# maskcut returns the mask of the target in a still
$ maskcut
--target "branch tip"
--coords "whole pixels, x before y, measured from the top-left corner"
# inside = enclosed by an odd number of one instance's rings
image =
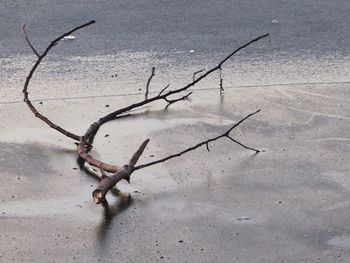
[[[209,145],[207,141],[206,146],[206,148],[208,152],[210,152]]]
[[[148,98],[149,90],[150,83],[152,79],[155,75],[155,67],[152,67],[151,74],[147,82],[145,94],[145,100],[149,99]]]

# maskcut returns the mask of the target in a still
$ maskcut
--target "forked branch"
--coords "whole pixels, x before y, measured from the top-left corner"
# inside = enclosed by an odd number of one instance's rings
[[[209,143],[217,140],[221,138],[227,137],[228,138],[235,143],[236,143],[245,148],[250,150],[255,151],[256,154],[260,152],[261,151],[247,146],[241,143],[234,139],[230,136],[230,132],[238,126],[243,122],[252,116],[260,112],[260,109],[248,115],[232,126],[226,131],[220,135],[217,136],[206,140],[199,143],[180,152],[175,154],[170,155],[164,158],[151,162],[142,165],[136,166],[134,170],[136,170],[144,168],[161,163],[165,162],[169,160],[180,156],[184,154],[194,150],[200,147],[205,145],[208,151],[209,151]]]
[[[119,181],[124,179],[125,180],[129,183],[130,183],[130,177],[134,170],[135,170],[135,166],[138,160],[142,154],[150,140],[146,139],[140,146],[136,152],[133,155],[129,162],[129,164],[124,165],[120,170],[111,175],[107,175],[101,168],[102,177],[100,181],[100,182],[96,188],[92,193],[93,199],[96,204],[101,203],[106,203],[105,195],[106,195],[108,191],[116,185]]]
[[[149,139],[145,140],[139,148],[134,154],[129,163],[130,164],[125,165],[115,173],[109,176],[105,174],[104,169],[101,169],[102,176],[101,180],[99,184],[93,192],[93,199],[95,203],[105,203],[106,201],[105,197],[108,191],[114,187],[116,183],[124,179],[130,183],[130,176],[134,171],[165,162],[174,158],[179,157],[200,147],[205,145],[209,152],[209,143],[225,137],[247,149],[254,151],[256,154],[261,151],[247,146],[234,139],[230,136],[230,132],[237,127],[243,122],[252,116],[261,111],[258,110],[250,114],[249,114],[231,127],[223,133],[215,137],[206,140],[201,142],[178,153],[170,155],[164,158],[151,162],[137,166],[135,166],[137,162],[150,140]]]
[[[31,69],[26,79],[23,90],[24,98],[24,102],[28,105],[29,109],[33,112],[33,114],[47,124],[52,128],[72,139],[77,140],[75,141],[80,141],[80,136],[79,136],[68,131],[57,125],[41,114],[40,114],[31,102],[29,98],[28,87],[31,79],[33,75],[37,68],[48,53],[60,40],[76,31],[80,29],[88,26],[96,22],[93,20],[89,22],[77,27],[62,35],[58,37],[50,43],[42,54],[40,55],[33,46],[30,41],[26,33],[25,24],[22,29],[27,42],[30,47],[35,55],[37,56],[37,60],[34,65]]]
[[[23,32],[27,43],[37,58],[37,60],[31,69],[26,79],[23,90],[24,100],[34,115],[42,120],[52,128],[72,139],[78,141],[77,146],[77,152],[83,166],[86,161],[92,166],[99,168],[102,176],[99,184],[93,192],[93,198],[96,203],[102,203],[106,202],[105,197],[108,191],[114,187],[116,183],[123,179],[130,181],[130,176],[134,171],[164,162],[194,150],[205,145],[209,152],[209,143],[225,137],[245,148],[259,153],[259,150],[247,146],[232,138],[230,132],[247,119],[260,111],[259,110],[248,115],[235,124],[222,134],[204,141],[175,154],[173,154],[159,160],[136,166],[137,162],[141,156],[150,140],[148,139],[143,142],[127,164],[123,166],[119,166],[105,163],[93,157],[89,152],[92,147],[95,136],[102,125],[112,120],[129,116],[128,112],[132,110],[159,100],[164,100],[169,105],[186,99],[193,93],[189,91],[186,95],[181,94],[214,72],[220,70],[220,87],[223,91],[221,72],[223,64],[235,54],[242,49],[259,40],[269,36],[268,34],[263,35],[249,42],[233,51],[214,67],[206,71],[204,69],[194,73],[192,82],[180,88],[167,91],[169,84],[164,88],[155,96],[149,98],[149,89],[150,83],[154,75],[155,68],[153,66],[151,74],[147,82],[145,96],[144,100],[134,103],[128,106],[114,111],[101,118],[89,126],[84,135],[79,136],[55,124],[46,117],[38,112],[29,99],[28,87],[34,73],[42,61],[51,49],[58,44],[60,40],[78,30],[96,22],[92,20],[65,33],[53,40],[46,48],[42,54],[37,51],[28,38],[25,26],[23,26]],[[180,94],[177,99],[171,98],[171,96],[176,94]],[[197,78],[196,74],[205,72]]]

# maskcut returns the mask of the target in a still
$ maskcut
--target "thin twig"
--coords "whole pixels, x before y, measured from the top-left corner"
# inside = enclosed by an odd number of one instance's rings
[[[152,79],[155,75],[154,73],[155,71],[155,67],[152,67],[152,71],[150,76],[147,82],[145,96],[145,100],[149,99],[148,98],[149,90],[149,86]]]
[[[35,55],[39,58],[40,56],[39,54],[34,47],[30,41],[27,35],[26,30],[26,25],[24,24],[22,28],[22,30],[24,34],[25,38],[27,42],[27,43]]]
[[[88,26],[96,22],[93,20],[89,22],[75,28],[66,33],[65,33],[54,40],[49,44],[45,50],[42,55],[39,56],[36,62],[30,71],[26,79],[23,90],[24,98],[24,100],[29,108],[34,114],[37,117],[43,121],[47,124],[52,128],[65,135],[79,142],[81,137],[66,130],[50,121],[48,118],[38,112],[36,108],[34,107],[29,98],[28,87],[31,79],[34,73],[39,65],[43,59],[48,53],[58,42],[59,41],[66,36],[71,34],[76,31],[80,29]],[[36,55],[38,55],[38,53],[34,51],[35,49],[33,51]],[[27,39],[27,43],[29,44],[30,43]]]
[[[157,97],[161,96],[161,94],[171,85],[169,84],[163,88],[158,94]]]
[[[196,79],[196,75],[204,71],[205,69],[204,67],[203,69],[196,71],[193,73],[193,81],[197,80]]]
[[[235,128],[250,117],[260,112],[260,109],[248,115],[235,124],[226,131],[220,135],[206,140],[199,143],[194,146],[188,148],[178,153],[170,155],[164,158],[151,162],[141,165],[135,167],[134,170],[142,169],[147,167],[161,163],[180,156],[184,154],[194,150],[204,145],[206,145],[208,152],[209,150],[208,143],[211,142],[215,141],[221,138],[226,137],[230,139],[234,142],[244,147],[244,148],[252,150],[257,153],[261,152],[259,150],[248,147],[237,141],[233,139],[229,136],[229,133]]]
[[[25,38],[33,53],[37,56],[37,60],[31,69],[26,79],[23,90],[24,100],[34,115],[42,120],[52,128],[73,139],[79,142],[77,147],[77,151],[80,157],[81,166],[86,161],[93,166],[98,167],[101,171],[101,181],[93,193],[93,198],[96,203],[105,202],[105,195],[116,183],[123,179],[130,181],[130,175],[136,170],[160,163],[182,155],[205,145],[209,152],[209,143],[225,137],[247,149],[252,150],[257,153],[260,152],[237,141],[230,136],[230,132],[244,121],[253,115],[259,112],[259,110],[246,116],[224,133],[216,137],[207,140],[176,154],[171,155],[162,159],[141,165],[135,166],[150,140],[145,140],[139,147],[130,160],[129,163],[121,167],[114,165],[105,163],[96,159],[89,154],[95,136],[101,126],[105,123],[109,121],[127,116],[127,112],[158,100],[165,100],[169,105],[176,102],[187,99],[192,92],[177,99],[169,99],[170,96],[184,92],[215,71],[220,69],[220,86],[222,89],[222,84],[221,69],[223,64],[237,52],[251,44],[270,35],[267,34],[259,37],[238,48],[226,57],[216,66],[208,70],[196,79],[196,74],[204,71],[204,69],[194,73],[192,82],[180,88],[165,92],[169,85],[162,89],[157,96],[148,98],[150,83],[154,75],[155,68],[152,66],[152,71],[146,86],[145,100],[132,104],[124,108],[120,109],[108,114],[97,121],[90,125],[84,136],[78,136],[56,125],[47,118],[38,112],[29,99],[28,87],[31,79],[38,66],[52,48],[58,44],[60,40],[78,30],[96,22],[92,20],[65,33],[55,39],[49,44],[41,55],[36,50],[31,43],[26,33],[25,26],[23,26],[23,30]],[[106,173],[112,173],[110,176]]]
[[[245,145],[229,136],[226,137],[229,138],[229,139],[243,147],[243,148],[254,151],[257,153],[261,152],[260,151],[260,150],[255,149]]]
[[[179,101],[188,99],[188,98],[192,93],[193,92],[189,92],[189,93],[177,99],[172,99],[172,100],[165,97],[164,99],[167,103],[168,101],[168,104],[172,104]]]

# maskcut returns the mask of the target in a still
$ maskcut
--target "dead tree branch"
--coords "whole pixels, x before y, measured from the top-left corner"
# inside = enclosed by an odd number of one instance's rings
[[[229,138],[229,139],[247,149],[249,149],[257,153],[261,152],[259,150],[249,147],[235,140],[230,136],[230,132],[237,127],[243,122],[260,111],[260,109],[248,115],[232,126],[222,134],[212,138],[206,140],[201,142],[178,153],[170,155],[167,157],[151,162],[137,166],[135,166],[137,162],[150,140],[149,139],[145,140],[136,152],[135,152],[128,165],[124,165],[123,168],[118,171],[112,175],[109,176],[105,174],[104,169],[101,169],[102,178],[99,184],[93,192],[93,199],[96,204],[106,202],[105,196],[109,190],[113,188],[119,181],[124,179],[130,183],[130,176],[134,171],[165,162],[171,159],[182,156],[184,154],[192,151],[204,145],[206,145],[208,152],[209,150],[209,143],[225,137]]]
[[[135,166],[138,160],[142,154],[150,140],[146,139],[140,146],[136,152],[133,155],[129,162],[129,164],[122,166],[124,167],[117,172],[109,176],[102,172],[102,178],[99,184],[93,192],[92,194],[94,202],[97,204],[100,203],[106,203],[106,201],[105,196],[110,189],[114,187],[116,183],[123,179],[130,183],[130,177],[134,170],[135,170]]]
[[[112,165],[106,164],[100,161],[95,159],[90,155],[87,152],[89,148],[86,146],[91,144],[100,127],[107,122],[116,119],[120,115],[130,111],[134,109],[159,100],[165,100],[169,105],[174,103],[188,98],[192,94],[190,93],[177,99],[172,100],[167,97],[185,91],[217,70],[221,69],[223,64],[230,58],[235,54],[242,49],[259,40],[268,36],[270,34],[265,34],[253,40],[238,48],[230,54],[223,59],[218,65],[208,70],[202,75],[197,79],[194,80],[190,83],[181,88],[169,91],[163,94],[164,91],[168,86],[163,89],[157,96],[146,99],[137,103],[132,104],[126,107],[120,109],[108,114],[92,124],[88,129],[85,134],[81,137],[78,148],[78,153],[81,158],[90,164],[95,166],[95,163],[100,170],[102,166],[108,168],[114,167]],[[122,175],[132,173],[131,171],[123,168],[121,173],[117,176],[114,176],[113,182]],[[102,199],[104,199],[105,194],[102,194]],[[207,149],[210,147],[206,144]],[[153,74],[151,74],[150,80]],[[112,185],[109,182],[108,185]],[[243,146],[240,142],[239,144]]]
[[[180,88],[173,90],[167,92],[163,94],[163,91],[156,96],[144,100],[130,105],[126,107],[117,110],[108,114],[97,121],[98,125],[96,125],[94,129],[89,128],[90,132],[88,136],[86,134],[84,135],[86,138],[93,135],[94,137],[101,125],[116,118],[120,115],[131,110],[159,100],[165,100],[170,96],[185,91],[199,82],[208,76],[212,73],[222,68],[223,64],[235,54],[246,47],[260,40],[269,36],[269,34],[265,34],[252,40],[236,49],[222,60],[218,65],[208,70],[202,75],[188,84]],[[185,99],[187,96],[182,97]]]
[[[149,86],[152,79],[155,75],[154,73],[155,71],[155,67],[152,67],[151,75],[150,76],[147,82],[145,96],[145,100],[149,99],[148,98],[149,90]]]
[[[196,79],[196,75],[204,71],[205,69],[206,68],[199,70],[194,72],[193,74],[193,78],[192,78],[194,82]]]
[[[163,88],[158,94],[157,97],[161,96],[161,94],[171,85],[169,84]]]
[[[26,25],[24,24],[22,28],[23,33],[27,42],[27,43],[35,55],[39,58],[40,56],[39,54],[33,46],[30,41],[27,35],[26,30]]]
[[[100,182],[92,194],[95,203],[102,203],[106,202],[105,196],[110,189],[121,180],[125,178],[129,183],[131,174],[136,170],[148,167],[180,156],[186,153],[205,145],[209,152],[209,143],[225,137],[247,149],[254,151],[258,154],[259,150],[249,147],[237,141],[230,136],[231,131],[247,119],[260,111],[259,110],[246,116],[221,135],[206,140],[198,144],[180,152],[156,161],[137,166],[135,165],[141,156],[150,140],[148,139],[143,142],[127,164],[121,167],[116,165],[105,163],[93,157],[89,152],[92,146],[95,136],[102,125],[112,120],[129,116],[128,112],[135,109],[159,100],[163,100],[168,103],[168,106],[173,103],[187,99],[193,92],[189,92],[176,99],[171,99],[171,95],[181,94],[208,76],[215,71],[220,70],[220,87],[222,90],[222,81],[221,72],[223,64],[235,54],[242,49],[259,40],[270,35],[266,34],[254,39],[235,50],[227,56],[216,66],[206,71],[199,77],[195,78],[196,74],[204,71],[204,69],[194,73],[192,82],[180,88],[172,90],[166,91],[169,85],[164,88],[155,96],[148,99],[150,82],[154,76],[155,67],[152,67],[152,71],[147,83],[146,88],[145,99],[136,103],[134,103],[126,107],[113,111],[90,125],[83,136],[78,136],[55,124],[46,117],[39,113],[30,101],[29,96],[28,88],[31,78],[41,62],[52,48],[58,44],[60,40],[78,30],[96,22],[92,20],[65,33],[53,40],[46,48],[42,54],[38,53],[30,41],[23,25],[23,31],[26,41],[33,53],[37,56],[37,60],[31,69],[26,79],[23,90],[24,100],[31,111],[39,118],[52,128],[72,139],[79,142],[77,145],[77,152],[80,158],[79,164],[84,166],[84,162],[88,162],[92,166],[97,167],[101,172],[101,178]]]
[[[192,93],[193,92],[189,92],[189,93],[177,99],[169,99],[165,97],[164,99],[167,103],[168,102],[169,105],[182,100],[188,99],[188,98]]]
[[[25,24],[23,27],[23,31],[27,42],[38,59],[30,71],[26,79],[23,90],[24,97],[24,101],[28,106],[35,116],[42,120],[52,128],[72,139],[80,142],[80,136],[79,136],[68,131],[59,126],[52,122],[46,117],[39,113],[35,107],[34,107],[29,98],[28,88],[31,78],[41,62],[52,48],[62,39],[66,36],[71,34],[76,31],[80,29],[88,26],[96,22],[93,20],[89,22],[75,28],[53,40],[47,47],[44,52],[40,55],[32,45],[27,36],[25,29]]]
[[[245,148],[251,150],[256,152],[254,153],[258,153],[261,151],[256,149],[246,146],[230,137],[230,132],[238,126],[243,122],[252,116],[260,112],[260,109],[248,115],[235,124],[226,131],[220,135],[206,140],[199,143],[194,146],[188,148],[178,153],[170,155],[167,157],[151,162],[141,165],[135,167],[134,170],[136,170],[148,167],[157,164],[165,162],[169,160],[180,156],[184,154],[194,150],[204,145],[206,145],[208,152],[209,150],[209,143],[217,140],[221,138],[226,137]]]

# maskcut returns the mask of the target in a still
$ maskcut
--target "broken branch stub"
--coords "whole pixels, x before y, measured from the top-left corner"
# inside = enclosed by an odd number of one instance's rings
[[[269,33],[254,39],[235,50],[218,63],[218,65],[206,71],[203,69],[194,73],[192,81],[184,86],[176,89],[166,91],[170,84],[165,87],[155,96],[149,98],[149,89],[150,83],[154,75],[155,68],[152,66],[152,71],[146,86],[145,99],[109,113],[90,125],[83,136],[79,136],[59,126],[40,113],[38,111],[30,101],[29,96],[28,87],[33,75],[43,59],[53,47],[57,45],[60,40],[78,30],[95,23],[93,20],[74,28],[51,41],[42,54],[37,51],[29,39],[24,25],[22,29],[27,43],[37,59],[30,71],[24,84],[23,93],[25,102],[34,115],[54,129],[66,136],[76,141],[79,166],[84,167],[85,162],[94,167],[100,169],[101,173],[100,181],[92,195],[95,203],[106,203],[106,195],[119,181],[124,179],[130,182],[130,176],[134,171],[173,159],[198,148],[205,145],[209,152],[209,143],[225,137],[246,149],[259,153],[259,150],[247,146],[236,140],[231,137],[230,132],[243,122],[260,111],[259,110],[248,115],[239,121],[222,134],[204,141],[175,154],[172,154],[167,157],[152,162],[137,166],[135,166],[144,151],[150,140],[145,140],[131,158],[128,164],[121,166],[106,163],[95,158],[89,152],[92,147],[95,137],[101,126],[110,121],[127,117],[131,115],[130,111],[152,103],[159,100],[164,100],[168,105],[185,100],[193,93],[187,90],[214,72],[219,70],[220,78],[220,91],[223,92],[221,71],[224,63],[240,50],[259,40],[269,36]],[[171,99],[170,97],[176,94],[180,97]],[[196,78],[196,75],[203,72],[198,78]],[[187,91],[187,95],[182,93]]]

